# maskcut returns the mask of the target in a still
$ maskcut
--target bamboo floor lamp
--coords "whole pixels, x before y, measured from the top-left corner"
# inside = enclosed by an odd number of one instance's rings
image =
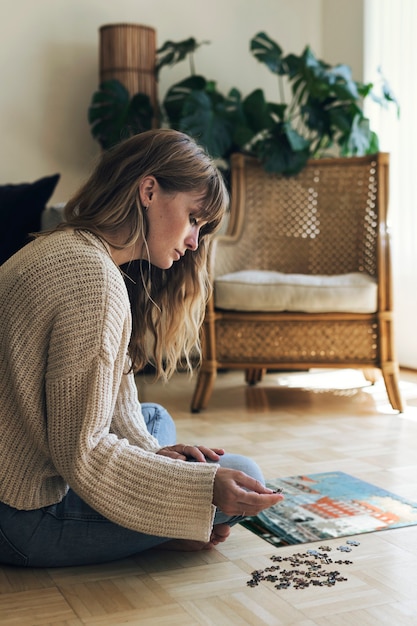
[[[112,79],[117,79],[124,85],[131,95],[140,92],[148,95],[154,110],[158,111],[157,98],[157,84],[155,71],[156,61],[156,32],[154,28],[138,24],[119,23],[104,25],[99,28],[100,43],[99,48],[99,77],[101,82]],[[153,125],[157,126],[156,118]]]

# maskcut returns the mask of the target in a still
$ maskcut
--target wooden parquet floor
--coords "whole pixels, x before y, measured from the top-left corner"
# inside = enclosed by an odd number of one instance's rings
[[[112,626],[144,624],[148,626],[183,625],[225,626],[229,625],[368,626],[417,624],[417,526],[359,535],[360,545],[349,556],[353,564],[337,567],[348,579],[331,587],[293,588],[278,590],[267,580],[254,588],[246,586],[252,571],[271,566],[270,555],[289,556],[320,544],[275,548],[241,526],[236,526],[229,539],[217,550],[194,553],[151,551],[133,558],[98,566],[41,570],[0,567],[0,625],[5,626]],[[389,406],[382,381],[370,387],[360,373],[349,370],[302,373],[271,373],[256,387],[245,387],[242,371],[219,374],[209,408],[197,415],[188,412],[194,381],[184,374],[177,374],[168,385],[152,384],[149,377],[137,377],[142,401],[154,400],[166,406],[176,419],[179,441],[204,443],[251,456],[260,464],[267,478],[325,471],[343,471],[417,502],[417,373],[401,372],[401,389],[407,404],[406,412],[398,416]],[[344,541],[332,539],[325,544],[335,549]]]

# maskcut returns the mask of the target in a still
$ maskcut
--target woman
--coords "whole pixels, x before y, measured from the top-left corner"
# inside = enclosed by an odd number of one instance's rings
[[[133,137],[104,153],[91,176],[66,206],[65,222],[55,231],[37,237],[0,267],[0,558],[1,563],[41,567],[76,565],[119,559],[155,546],[180,549],[211,548],[227,538],[231,526],[245,515],[253,515],[277,502],[281,497],[265,487],[259,467],[247,458],[223,453],[224,449],[175,443],[175,423],[160,405],[139,403],[133,374],[151,362],[158,376],[169,378],[182,359],[190,366],[190,353],[196,347],[209,289],[206,266],[208,240],[221,222],[228,196],[220,175],[204,151],[185,135],[171,130],[153,130]],[[129,277],[120,269],[130,265]]]

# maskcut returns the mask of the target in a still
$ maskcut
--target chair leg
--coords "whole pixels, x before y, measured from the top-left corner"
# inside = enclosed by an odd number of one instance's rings
[[[388,397],[388,398],[393,409],[404,413],[404,403],[403,403],[399,388],[399,369],[397,364],[392,362],[388,362],[382,365],[382,373]]]
[[[191,413],[197,413],[202,409],[206,408],[212,393],[217,373],[216,367],[209,370],[200,369],[200,370],[191,403]]]
[[[250,385],[254,385],[262,380],[263,377],[266,372],[266,368],[247,368],[245,371],[245,381]]]

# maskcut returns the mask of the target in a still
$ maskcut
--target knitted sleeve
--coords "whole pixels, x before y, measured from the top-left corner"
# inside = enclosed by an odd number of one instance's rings
[[[132,372],[122,377],[111,424],[111,431],[119,437],[128,439],[130,443],[151,451],[157,452],[161,446],[156,438],[150,435],[143,418],[134,376]],[[127,372],[130,366],[129,359],[126,359],[126,364],[125,368]]]
[[[137,531],[161,536],[194,539],[205,541],[209,540],[215,508],[212,504],[213,484],[217,466],[213,464],[189,463],[155,455],[158,446],[156,440],[148,434],[140,414],[140,406],[132,394],[132,388],[125,370],[125,360],[130,333],[130,309],[124,283],[117,269],[112,264],[99,262],[75,268],[68,262],[62,279],[67,285],[61,291],[49,347],[46,383],[47,433],[50,453],[55,468],[73,490],[96,510],[114,522]],[[111,431],[115,411],[118,415],[118,431],[124,430],[128,438],[122,438]]]

